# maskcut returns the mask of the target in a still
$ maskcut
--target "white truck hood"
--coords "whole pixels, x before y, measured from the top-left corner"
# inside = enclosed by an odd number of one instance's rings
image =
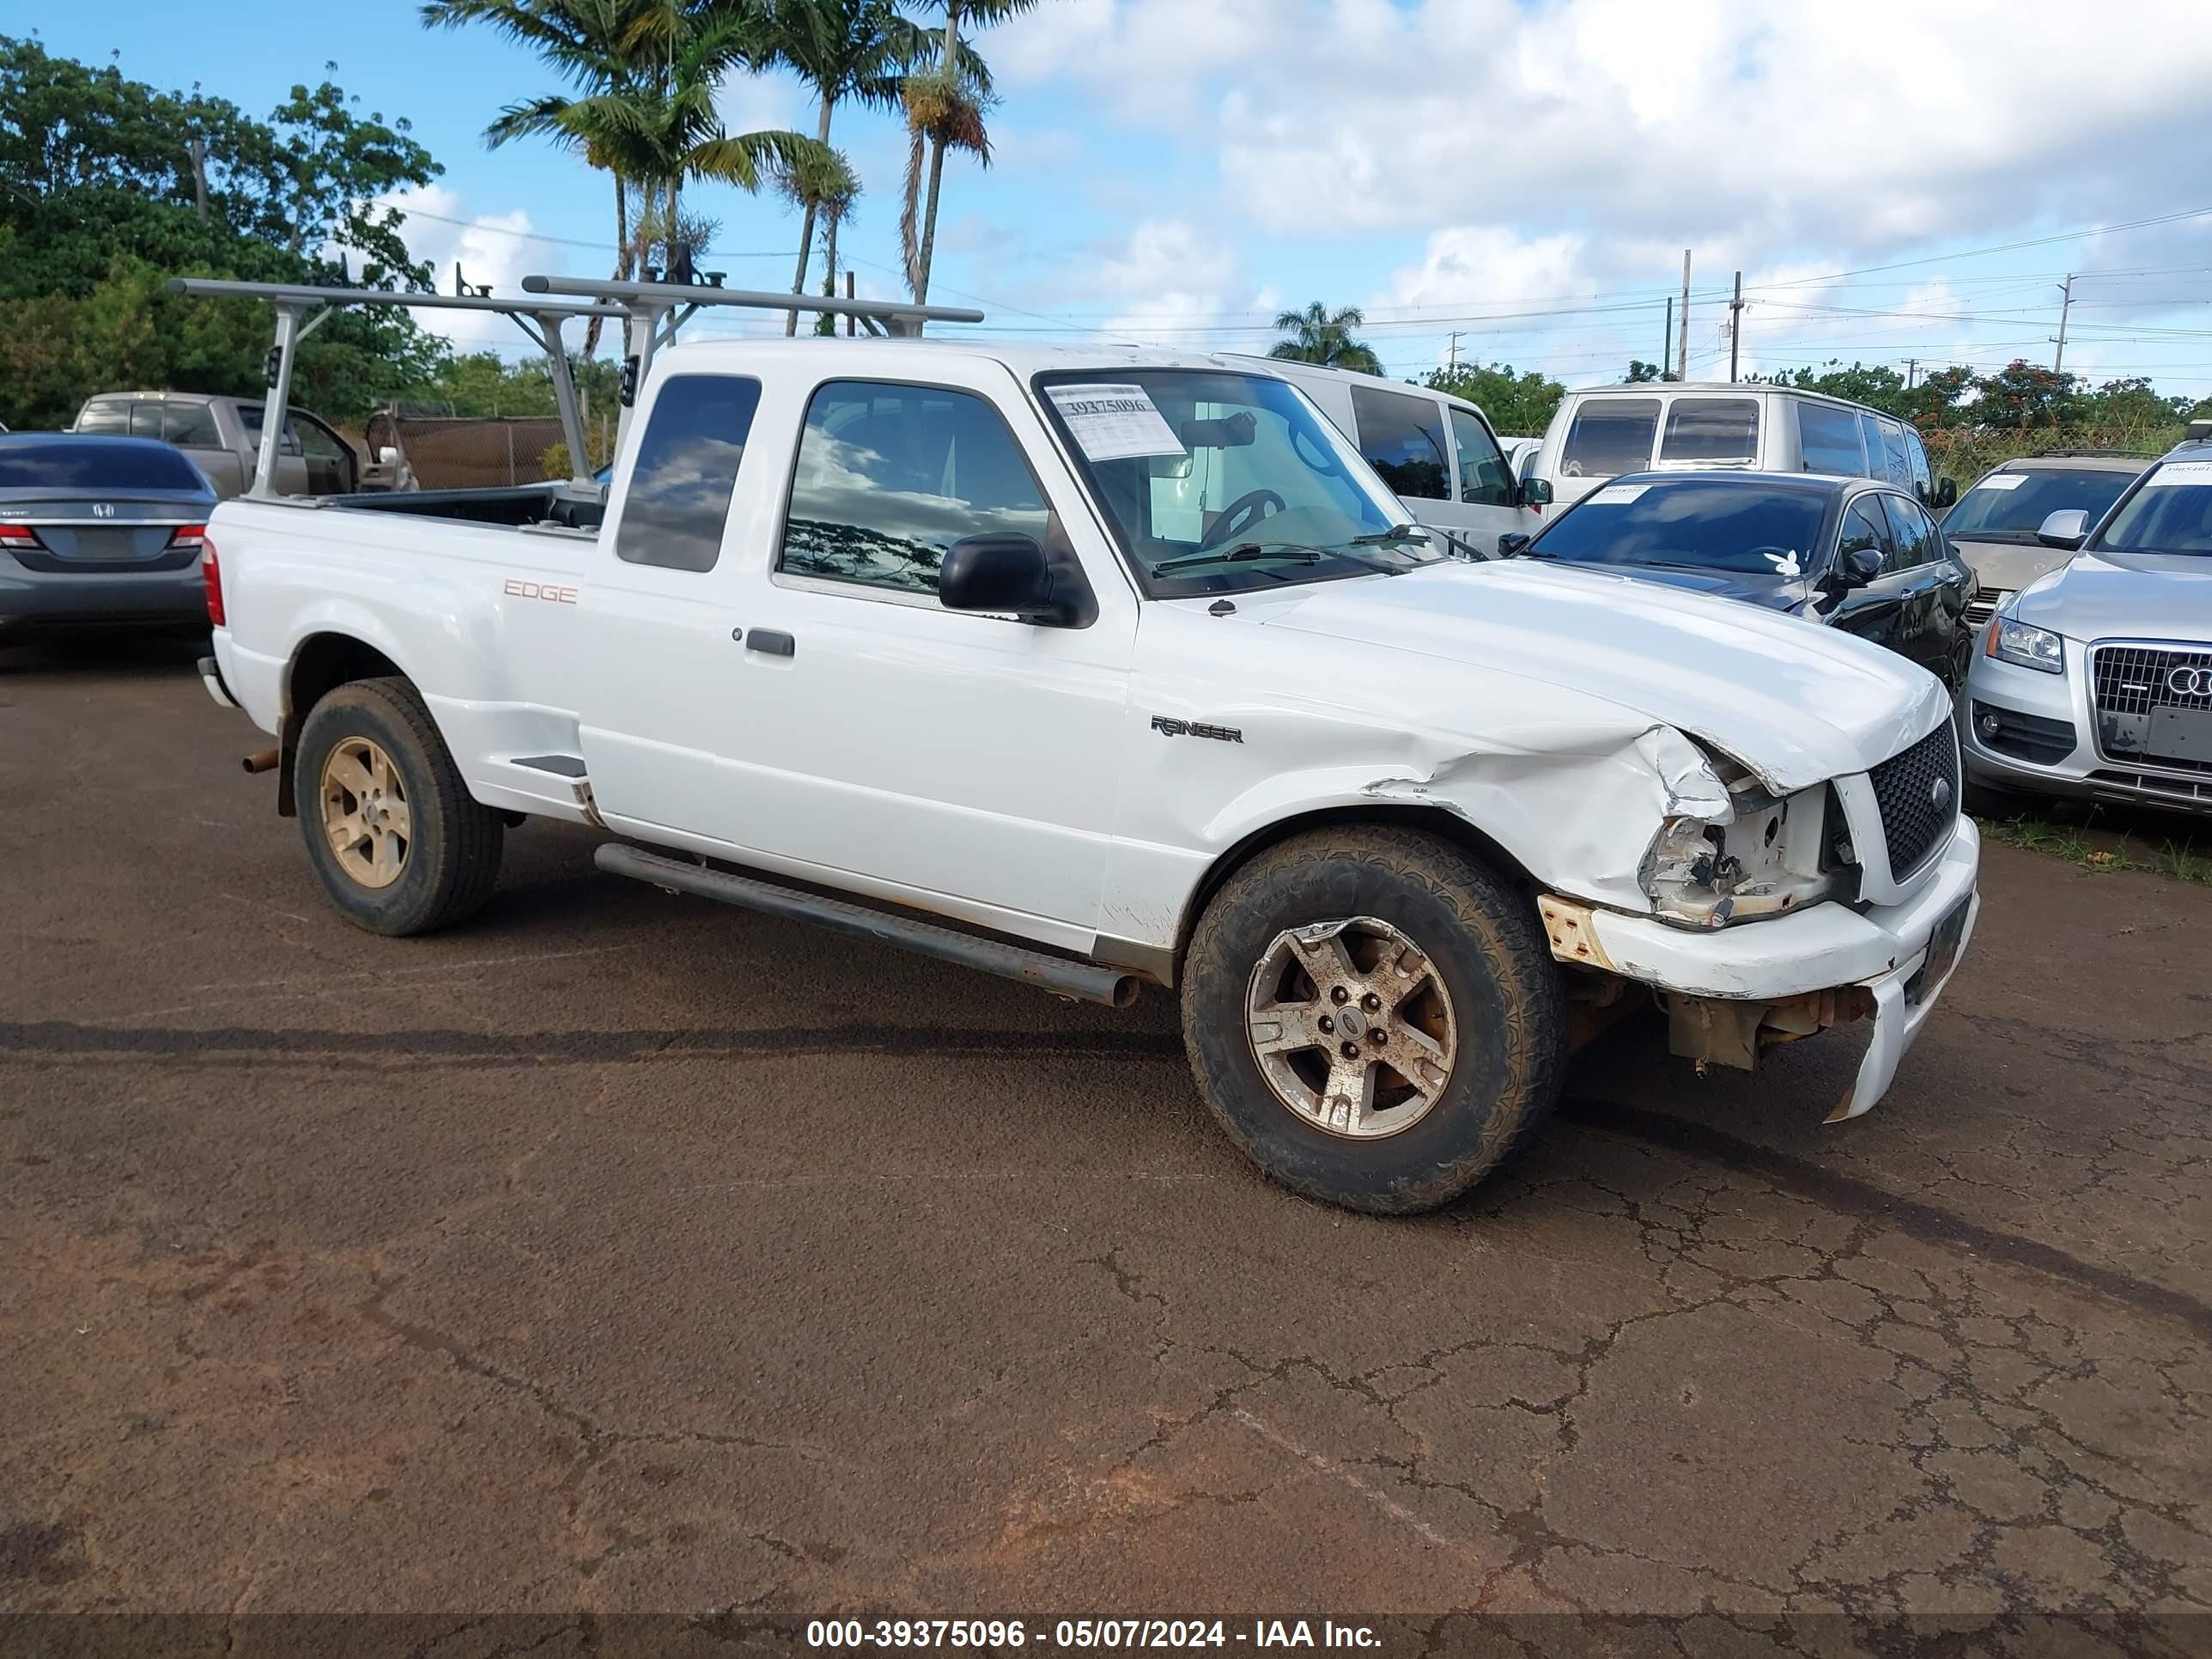
[[[1949,697],[1938,680],[1903,657],[1846,633],[1751,605],[1590,570],[1516,561],[1480,564],[1441,562],[1394,577],[1316,584],[1266,610],[1265,625],[1459,661],[1594,696],[1709,743],[1743,764],[1778,793],[1865,770],[1927,734],[1949,716]]]

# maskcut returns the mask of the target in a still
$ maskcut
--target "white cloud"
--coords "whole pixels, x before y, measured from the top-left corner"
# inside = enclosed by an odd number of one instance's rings
[[[1129,308],[1103,321],[1101,331],[1118,337],[1175,343],[1177,329],[1217,319],[1236,273],[1236,261],[1221,240],[1181,221],[1151,220],[1139,224],[1124,246],[1099,256],[1088,268],[1092,285],[1102,296],[1129,303]]]
[[[520,296],[521,276],[533,273],[557,273],[567,268],[564,247],[533,236],[530,216],[520,210],[493,214],[471,214],[459,194],[446,185],[432,184],[405,188],[377,199],[380,206],[393,208],[407,216],[400,233],[413,257],[431,264],[434,289],[446,295],[455,292],[457,275],[474,290],[489,285],[498,297]],[[413,313],[422,328],[445,336],[462,350],[495,349],[507,356],[532,349],[518,330],[495,315],[422,309]]]
[[[1009,82],[1072,80],[1128,122],[1160,136],[1217,143],[1224,195],[1273,232],[1337,235],[1516,217],[1531,229],[1603,226],[1609,236],[1861,252],[2019,225],[2045,214],[2069,225],[2191,205],[2207,134],[2212,42],[2198,0],[2136,0],[2125,27],[2090,27],[2070,0],[1863,0],[1849,7],[1784,0],[1425,0],[1401,7],[1372,0],[1063,0],[994,33],[994,60]],[[1624,270],[1593,245],[1599,274]]]
[[[1510,228],[1498,225],[1465,225],[1442,229],[1430,235],[1420,264],[1399,267],[1392,275],[1388,287],[1368,301],[1369,309],[1397,320],[1413,320],[1424,308],[1461,313],[1472,303],[1499,312],[1546,303],[1567,304],[1595,292],[1599,283],[1584,267],[1585,240],[1580,234],[1566,233],[1525,240]]]

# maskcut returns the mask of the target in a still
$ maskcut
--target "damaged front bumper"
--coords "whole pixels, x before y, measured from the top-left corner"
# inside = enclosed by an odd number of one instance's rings
[[[1651,918],[1590,908],[1547,896],[1542,904],[1555,955],[1564,961],[1649,985],[1660,994],[1674,1027],[1676,1051],[1742,1067],[1754,1063],[1759,1048],[1864,1016],[1872,1019],[1873,1036],[1850,1092],[1830,1115],[1830,1121],[1861,1115],[1879,1103],[1965,951],[1978,917],[1978,832],[1962,815],[1940,855],[1900,903],[1860,909],[1826,902],[1792,915],[1693,933]]]

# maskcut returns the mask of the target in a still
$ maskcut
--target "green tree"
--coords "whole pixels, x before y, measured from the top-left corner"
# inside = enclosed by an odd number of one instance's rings
[[[375,204],[406,185],[428,183],[440,169],[401,121],[363,115],[334,82],[300,87],[264,122],[199,89],[169,92],[47,52],[39,42],[0,37],[0,419],[17,427],[62,424],[96,391],[143,386],[244,393],[258,389],[270,332],[267,308],[249,301],[210,301],[167,294],[170,274],[392,287],[428,276],[408,259],[398,214]],[[384,309],[335,313],[303,348],[296,373],[301,399],[339,419],[362,416],[375,399],[427,373],[444,348],[403,313]]]
[[[1537,435],[1546,430],[1564,394],[1565,386],[1534,371],[1516,374],[1511,365],[1464,365],[1431,371],[1425,380],[1427,386],[1465,399],[1479,406],[1498,432],[1512,435]]]
[[[482,24],[534,51],[578,94],[550,94],[509,106],[484,131],[486,144],[495,149],[526,136],[548,137],[578,154],[588,166],[610,173],[614,197],[617,255],[612,275],[618,281],[630,276],[636,254],[629,198],[630,182],[617,162],[625,151],[620,126],[607,120],[611,103],[627,108],[649,76],[641,52],[651,27],[647,14],[663,0],[426,0],[420,11],[424,27],[451,28]],[[587,358],[596,352],[604,321],[594,316],[587,324],[583,349]],[[580,100],[590,112],[573,113]]]
[[[963,19],[977,26],[992,26],[1033,9],[1037,0],[939,0],[945,12],[939,64],[932,74],[908,76],[902,88],[909,131],[909,151],[901,230],[910,289],[916,302],[926,302],[931,277],[945,155],[950,149],[965,150],[988,167],[991,151],[983,117],[992,95],[987,70],[963,45],[959,28]],[[923,193],[922,153],[926,143],[928,152],[926,198]]]
[[[1638,359],[1632,358],[1623,383],[1636,384],[1658,381],[1662,377],[1660,366]]]
[[[1364,325],[1364,313],[1356,307],[1344,307],[1332,313],[1317,300],[1301,311],[1286,309],[1277,315],[1273,326],[1286,337],[1270,349],[1269,357],[1379,374],[1383,372],[1381,362],[1370,348],[1352,337],[1352,331]]]
[[[895,0],[770,0],[762,21],[762,52],[768,60],[791,68],[812,89],[817,102],[817,142],[829,153],[833,113],[840,103],[853,102],[879,110],[901,106],[903,78],[929,59],[937,43],[933,34],[899,10]],[[790,195],[802,212],[800,246],[792,293],[804,293],[820,204],[805,191]],[[971,81],[988,95],[989,78],[980,60],[963,47],[962,58]],[[796,334],[798,312],[787,313],[786,335]],[[787,172],[785,180],[808,181],[804,169]],[[818,167],[812,177],[817,182],[831,176]],[[827,242],[834,251],[834,233]]]
[[[777,187],[787,200],[803,209],[805,224],[822,226],[826,265],[826,295],[836,296],[837,236],[840,228],[851,213],[860,193],[860,180],[842,154],[824,145],[817,155],[803,157],[794,165],[778,169]],[[787,336],[795,334],[796,311],[787,314]],[[805,254],[802,251],[801,281],[804,276]]]

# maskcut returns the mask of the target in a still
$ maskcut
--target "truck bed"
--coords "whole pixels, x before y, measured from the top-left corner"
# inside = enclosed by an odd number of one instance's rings
[[[330,506],[512,527],[542,524],[594,532],[605,519],[605,491],[595,485],[586,492],[564,480],[514,486],[404,492],[362,493],[328,498]]]

